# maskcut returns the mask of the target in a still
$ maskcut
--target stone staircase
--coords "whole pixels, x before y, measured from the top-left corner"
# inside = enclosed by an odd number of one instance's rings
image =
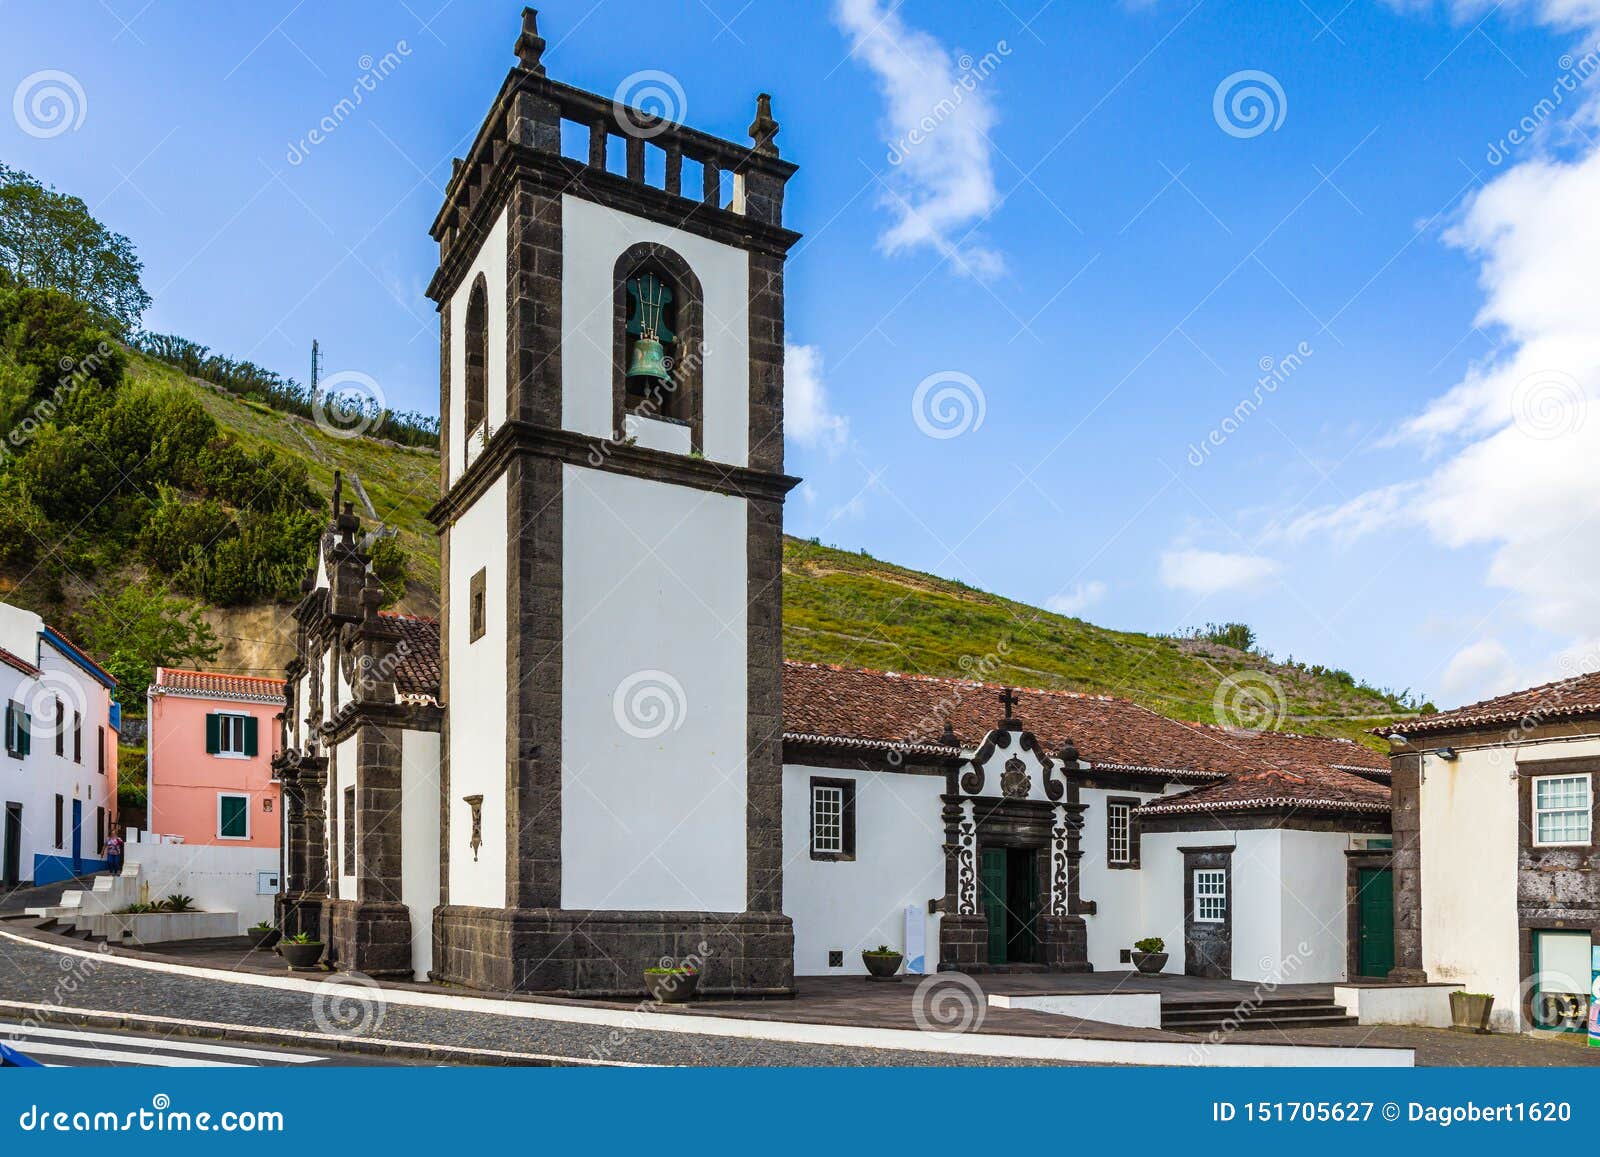
[[[228,937],[238,934],[237,912],[198,911],[127,914],[126,908],[149,899],[139,864],[128,864],[121,876],[97,875],[90,889],[66,889],[57,904],[30,908],[2,917],[11,922],[29,921],[32,929],[87,942],[105,942],[137,946],[175,941]]]
[[[1257,1000],[1249,999],[1234,1001],[1224,999],[1162,1000],[1161,1027],[1168,1031],[1203,1034],[1266,1029],[1299,1029],[1354,1026],[1360,1022],[1344,1008],[1322,997],[1267,997]]]

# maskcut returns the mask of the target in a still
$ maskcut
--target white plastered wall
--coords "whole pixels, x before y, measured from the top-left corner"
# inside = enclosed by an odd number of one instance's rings
[[[432,964],[432,912],[439,899],[439,826],[440,738],[437,732],[403,730],[401,760],[402,901],[408,906],[412,932],[412,956],[416,979],[425,980]]]
[[[742,499],[571,465],[563,467],[563,668],[562,905],[577,909],[743,911],[746,901],[747,585],[745,504]]]
[[[1152,929],[1144,911],[1144,880],[1150,868],[1143,860],[1139,869],[1109,867],[1107,860],[1107,798],[1136,798],[1143,802],[1184,789],[1175,785],[1160,793],[1127,790],[1081,789],[1080,801],[1088,806],[1083,815],[1084,826],[1081,833],[1080,896],[1097,904],[1096,913],[1085,917],[1089,960],[1097,971],[1126,969],[1131,966],[1121,960],[1121,952],[1147,936],[1159,935],[1173,943],[1164,931]]]
[[[330,840],[330,873],[336,873],[339,881],[339,898],[344,899],[359,899],[356,875],[345,871],[345,849],[359,833],[350,829],[356,826],[356,819],[345,806],[345,790],[357,786],[357,739],[353,734],[334,746],[331,753],[329,783],[329,816],[337,821],[329,824],[330,830],[337,833],[337,840]]]
[[[1521,815],[1516,770],[1518,761],[1600,755],[1600,741],[1586,739],[1567,742],[1534,743],[1515,748],[1463,749],[1455,762],[1424,754],[1420,788],[1422,939],[1423,965],[1430,981],[1462,983],[1467,991],[1493,994],[1495,999],[1492,1026],[1509,1032],[1522,1028],[1517,900],[1519,825],[1531,819]]]
[[[507,488],[503,475],[449,528],[449,684],[446,694],[450,760],[449,899],[450,904],[500,908],[506,903],[505,819],[507,694],[506,682]],[[485,569],[485,633],[474,642],[470,637],[470,580],[477,570]],[[471,847],[471,812],[463,797],[483,795],[481,818],[482,845],[475,857]]]
[[[784,912],[794,920],[796,975],[865,974],[860,951],[884,944],[905,951],[905,908],[916,905],[925,913],[927,902],[945,893],[944,832],[942,814],[943,776],[892,772],[852,771],[787,764],[783,768],[784,846]],[[813,776],[855,782],[856,854],[852,861],[813,860],[810,854],[810,782]],[[933,973],[938,965],[938,916],[928,916],[926,927],[926,972]],[[844,967],[828,968],[828,951],[843,950]]]
[[[747,465],[749,386],[748,327],[749,255],[743,250],[652,222],[567,194],[562,201],[563,228],[562,327],[563,427],[603,439],[611,437],[615,291],[611,280],[618,257],[634,243],[651,242],[671,248],[689,264],[704,292],[703,453],[708,459],[738,465]]]
[[[471,288],[480,274],[484,275],[487,298],[488,357],[486,366],[487,418],[491,431],[505,423],[507,398],[507,327],[508,210],[503,210],[490,229],[473,262],[450,298],[449,430],[450,443],[447,449],[451,482],[460,476],[466,465],[465,393],[466,317]]]

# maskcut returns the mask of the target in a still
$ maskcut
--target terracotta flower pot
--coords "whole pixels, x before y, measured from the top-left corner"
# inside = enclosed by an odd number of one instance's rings
[[[1483,1034],[1489,1032],[1489,1022],[1494,1000],[1491,994],[1476,994],[1453,990],[1449,995],[1452,1017],[1452,1029]]]
[[[1145,974],[1159,974],[1164,968],[1170,956],[1167,952],[1143,952],[1135,950],[1131,952],[1131,959],[1138,971]]]
[[[313,970],[322,956],[324,946],[322,942],[316,941],[305,943],[298,943],[285,940],[278,943],[277,950],[285,960],[291,970]]]
[[[647,990],[658,1003],[687,1003],[695,997],[700,974],[694,970],[647,971],[644,977]]]
[[[898,974],[904,958],[901,953],[879,953],[863,951],[862,958],[870,978],[882,980],[899,979]]]

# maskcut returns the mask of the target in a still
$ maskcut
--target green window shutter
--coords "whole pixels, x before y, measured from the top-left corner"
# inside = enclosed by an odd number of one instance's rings
[[[31,717],[28,712],[23,711],[19,713],[19,727],[20,749],[21,754],[27,757],[31,752]]]
[[[5,724],[5,743],[8,754],[20,751],[20,744],[16,734],[16,705],[8,700],[6,707]]]
[[[248,834],[247,811],[249,802],[245,797],[225,796],[220,799],[219,820],[219,835],[231,838],[245,838]]]
[[[219,715],[209,713],[206,717],[206,750],[208,754],[218,754],[220,747],[219,724]]]
[[[253,716],[247,716],[244,720],[244,754],[252,758],[258,754],[258,720]]]

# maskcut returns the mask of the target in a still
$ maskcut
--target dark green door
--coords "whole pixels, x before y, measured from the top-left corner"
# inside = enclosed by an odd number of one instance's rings
[[[1385,977],[1394,966],[1393,887],[1391,870],[1385,869],[1364,869],[1359,872],[1358,921],[1359,936],[1358,957],[1359,974],[1368,977]]]
[[[990,964],[1007,964],[1007,853],[1005,848],[983,848],[981,855],[980,880],[984,910],[986,915],[988,944],[987,959]]]

